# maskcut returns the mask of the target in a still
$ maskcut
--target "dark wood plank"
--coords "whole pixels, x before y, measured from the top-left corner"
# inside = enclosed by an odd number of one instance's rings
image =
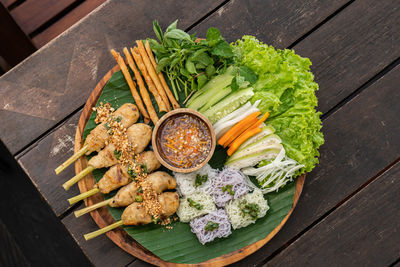
[[[59,216],[65,212],[70,206],[67,199],[80,193],[76,185],[66,192],[61,185],[67,180],[75,175],[74,168],[75,167],[71,166],[57,176],[54,169],[73,154],[73,145],[76,128],[79,118],[79,112],[72,117],[66,121],[63,125],[40,141],[26,154],[21,157],[18,161],[39,191],[52,208],[55,214]]]
[[[310,58],[313,63],[312,70],[321,89],[317,94],[321,111],[326,112],[364,83],[400,56],[400,6],[397,0],[382,1],[368,0],[364,1],[356,1],[326,24],[293,48],[300,54]]]
[[[237,0],[230,2],[219,9],[204,21],[192,29],[191,32],[196,32],[198,36],[205,36],[206,32],[209,27],[218,27],[226,39],[231,42],[235,41],[240,38],[245,34],[255,36],[261,40],[278,48],[285,48],[298,39],[342,6],[348,2],[348,0],[338,0],[330,1],[326,0],[320,1],[312,0],[302,1],[280,0],[282,1],[267,0]]]
[[[38,137],[68,115],[82,106],[98,81],[116,63],[108,51],[112,48],[120,49],[133,43],[137,39],[153,36],[152,22],[156,17],[164,28],[179,17],[181,27],[185,28],[191,25],[222,2],[209,0],[205,1],[153,1],[150,6],[147,1],[110,1],[60,36],[39,52],[33,55],[22,64],[7,73],[0,78],[0,124],[8,126],[0,132],[0,136],[12,153],[15,153]]]
[[[367,181],[376,175],[384,168],[396,160],[400,155],[400,116],[400,107],[397,103],[400,96],[398,88],[398,78],[400,74],[400,66],[398,66],[385,76],[370,86],[349,102],[323,121],[323,130],[326,142],[321,148],[320,164],[308,175],[298,204],[292,215],[283,229],[265,246],[235,266],[247,266],[257,264],[268,257],[278,249],[283,246],[317,219],[334,207]]]
[[[105,234],[89,241],[85,241],[82,235],[100,229],[89,215],[87,215],[77,218],[73,214],[69,214],[62,221],[71,233],[75,240],[85,253],[94,266],[115,266],[113,267],[121,266],[125,266],[135,260],[134,257],[115,245]],[[84,208],[83,204],[78,207],[80,208]]]
[[[78,6],[73,9],[60,19],[47,28],[42,32],[32,38],[33,43],[38,47],[42,47],[43,46],[77,22],[96,8],[100,5],[106,1],[104,0],[86,0]]]
[[[396,261],[400,254],[399,246],[400,240],[399,228],[400,224],[400,212],[399,208],[400,198],[400,163],[397,163],[327,217],[302,236],[267,264],[273,266],[277,265],[288,266],[323,266],[328,264],[338,266],[387,266]]]
[[[6,8],[0,3],[0,42],[0,55],[7,63],[11,67],[13,67],[31,54],[37,50],[30,40],[16,23],[11,16]]]
[[[1,3],[6,7],[8,7],[16,2],[18,0],[0,0]]]
[[[7,230],[11,235],[29,263],[33,266],[88,266],[90,265],[88,260],[75,242],[62,223],[54,214],[35,187],[32,184],[22,169],[6,149],[2,142],[0,142],[0,212],[1,222],[6,226]]]
[[[20,248],[14,239],[0,219],[0,266],[19,266],[21,267],[30,266],[30,264],[22,252]]]
[[[310,58],[313,63],[312,70],[320,87],[318,94],[319,100],[319,108],[322,112],[326,112],[400,56],[400,7],[397,0],[379,1],[367,0],[354,2],[295,46],[294,50],[301,55]],[[260,1],[239,0],[230,2],[192,30],[200,35],[204,35],[207,29],[212,26],[220,28],[224,37],[231,41],[238,39],[244,34],[254,35],[261,40],[278,48],[284,48],[289,46],[342,5],[345,1]]]
[[[21,4],[11,11],[11,14],[16,21],[20,26],[26,34],[30,34],[36,30],[78,0],[27,0]]]

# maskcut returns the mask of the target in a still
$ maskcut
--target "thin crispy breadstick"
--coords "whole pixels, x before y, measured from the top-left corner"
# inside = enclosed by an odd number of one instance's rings
[[[170,90],[161,71],[158,74],[159,79],[174,109],[180,108],[180,106],[176,100],[174,96]],[[150,47],[150,45],[148,41],[146,41],[145,44],[145,48],[152,64],[154,68],[155,70],[157,66],[157,65],[152,51]]]
[[[111,49],[111,53],[114,57],[120,67],[123,74],[126,80],[131,91],[133,97],[138,107],[144,118],[144,121],[146,124],[150,122],[149,116],[137,91],[136,90],[136,86],[133,80],[132,79],[128,69],[123,59],[120,54],[113,49]]]
[[[132,49],[130,49],[134,59],[146,82],[150,91],[153,95],[158,105],[160,111],[164,111],[167,112],[168,110],[166,105],[156,88],[151,78],[148,73],[144,63],[136,47]]]
[[[130,67],[134,73],[135,76],[139,87],[140,93],[147,108],[147,110],[151,119],[154,124],[155,125],[159,119],[155,110],[153,106],[148,92],[145,86],[142,78],[139,72],[136,67],[132,57],[130,53],[126,47],[123,50],[124,53]]]
[[[143,60],[145,65],[148,72],[163,100],[166,104],[168,108],[168,110],[171,110],[169,103],[169,101],[165,91],[162,85],[150,60],[144,47],[143,43],[140,39],[139,41],[136,41],[138,48],[140,54]]]

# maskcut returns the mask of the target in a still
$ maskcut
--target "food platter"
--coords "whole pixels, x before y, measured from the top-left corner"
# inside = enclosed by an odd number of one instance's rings
[[[157,39],[137,40],[135,47],[123,48],[124,58],[114,49],[109,50],[117,63],[94,88],[82,112],[76,132],[74,154],[54,170],[58,174],[75,162],[76,175],[62,184],[66,191],[77,182],[81,193],[68,199],[71,205],[83,200],[87,207],[73,212],[77,218],[89,213],[101,229],[84,235],[86,242],[105,233],[116,244],[130,254],[152,264],[163,266],[223,266],[243,259],[267,243],[285,224],[296,205],[302,190],[306,174],[318,164],[318,148],[324,142],[315,92],[319,88],[310,69],[311,62],[288,49],[280,50],[267,45],[253,37],[245,35],[234,43],[228,44],[217,28],[208,28],[206,39],[200,39],[177,28],[177,21],[173,22],[164,33],[155,19],[153,26]]]
[[[270,239],[274,237],[283,226],[288,219],[297,203],[302,190],[305,178],[305,174],[298,176],[293,184],[294,189],[293,200],[290,209],[282,216],[282,220],[269,233],[265,233],[265,237],[250,244],[220,256],[201,262],[196,262],[195,266],[207,266],[226,265],[237,261],[249,255],[257,250],[267,243]],[[165,261],[161,259],[148,250],[138,242],[137,242],[120,227],[107,233],[107,236],[117,245],[132,255],[152,264],[162,266],[179,266],[184,264]],[[84,135],[84,130],[92,112],[92,108],[96,105],[104,87],[113,75],[120,70],[120,67],[117,65],[109,71],[97,85],[89,97],[83,110],[78,124],[75,139],[75,152],[79,151],[82,147]],[[115,222],[113,217],[107,208],[104,207],[91,212],[91,216],[100,228],[110,225]],[[78,184],[79,188],[82,193],[92,189],[96,181],[93,175],[89,174],[82,180]],[[85,199],[85,205],[90,206],[105,200],[100,193]],[[78,174],[87,167],[87,160],[85,156],[75,162],[75,170]]]

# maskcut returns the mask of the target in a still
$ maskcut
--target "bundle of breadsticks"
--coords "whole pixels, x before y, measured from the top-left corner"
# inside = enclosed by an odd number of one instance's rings
[[[119,53],[112,49],[111,52],[118,64],[127,82],[138,108],[144,119],[144,123],[149,123],[150,119],[155,125],[159,119],[150,98],[147,88],[153,96],[158,106],[159,112],[167,112],[171,110],[171,104],[173,109],[180,108],[179,104],[170,90],[163,76],[162,72],[156,73],[157,64],[150,46],[149,42],[145,41],[144,45],[142,39],[138,41],[136,41],[137,47],[130,48],[130,52],[126,47],[123,50],[127,62],[134,75],[139,88],[140,94],[136,91],[136,85],[131,76],[125,61]],[[145,83],[146,81],[147,87],[146,89]]]

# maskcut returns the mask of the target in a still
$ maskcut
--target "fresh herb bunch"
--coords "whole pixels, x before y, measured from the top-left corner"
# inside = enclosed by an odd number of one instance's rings
[[[209,28],[207,32],[206,39],[197,39],[195,34],[190,35],[182,30],[177,28],[177,20],[167,27],[164,34],[156,19],[153,23],[153,29],[159,41],[153,39],[149,39],[151,48],[155,54],[158,62],[157,68],[157,72],[164,71],[171,82],[175,97],[179,100],[178,91],[184,91],[186,98],[189,92],[193,92],[201,88],[212,77],[224,71],[229,64],[233,63],[234,54],[232,48],[225,40],[218,29],[214,28]]]

